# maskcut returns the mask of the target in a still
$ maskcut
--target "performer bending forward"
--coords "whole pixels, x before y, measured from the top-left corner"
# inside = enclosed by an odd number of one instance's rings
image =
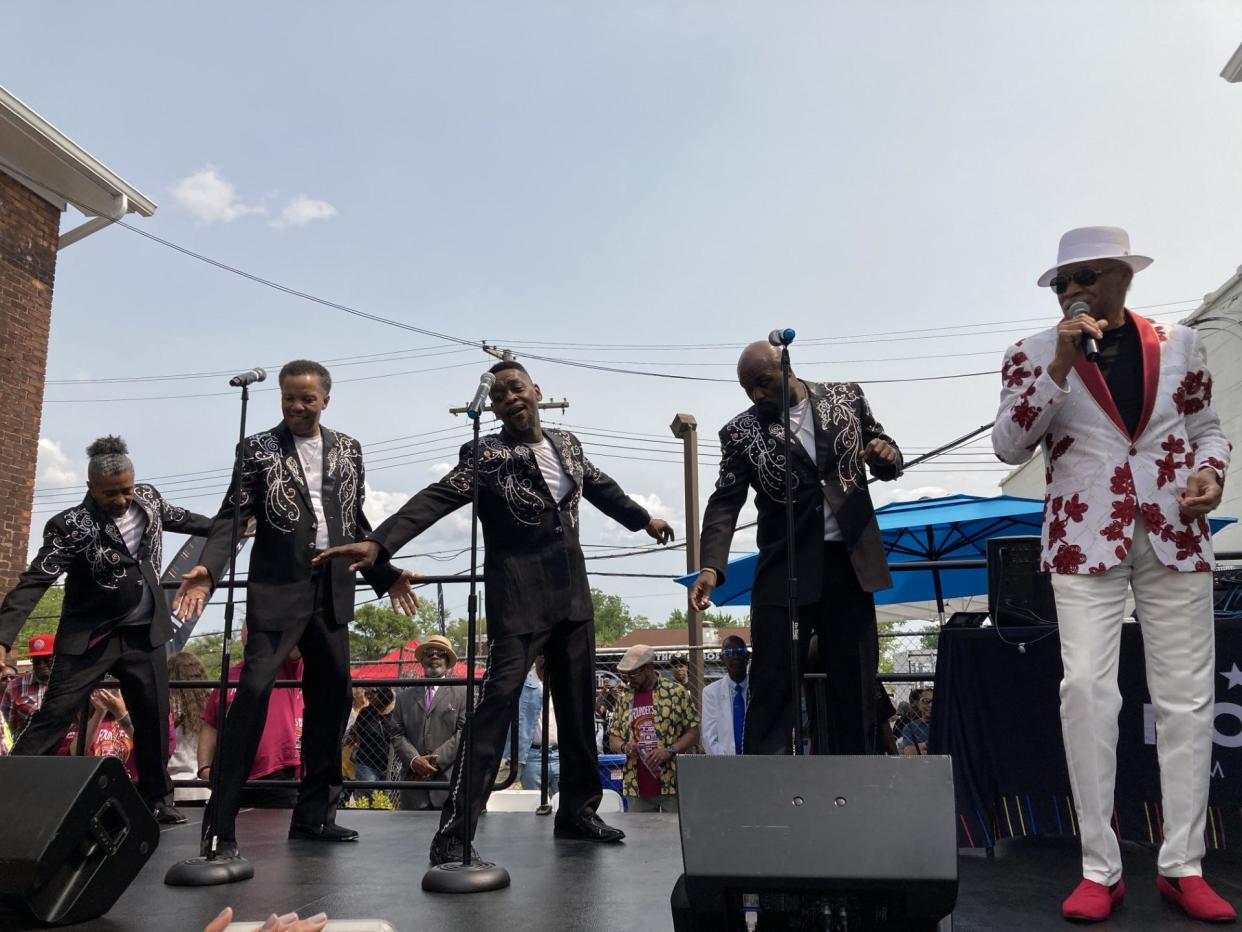
[[[794,436],[792,489],[794,495],[799,623],[803,665],[810,634],[818,634],[818,667],[827,675],[829,748],[817,748],[819,753],[863,754],[874,752],[878,644],[873,593],[892,585],[867,483],[865,466],[880,480],[898,479],[903,463],[899,449],[875,420],[860,387],[854,383],[813,383],[790,378],[790,426]],[[780,351],[766,342],[748,345],[738,361],[738,380],[753,404],[720,430],[722,453],[717,483],[705,509],[701,539],[701,570],[689,596],[699,611],[708,608],[712,590],[723,582],[736,520],[752,486],[756,490],[758,559],[752,593],[752,661],[743,754],[790,754],[793,723],[787,583],[785,477]]]
[[[555,836],[608,842],[622,840],[624,833],[603,823],[595,811],[602,794],[594,742],[593,706],[595,689],[593,607],[579,540],[579,500],[583,498],[632,531],[643,530],[663,544],[674,536],[667,522],[652,517],[585,457],[577,438],[568,432],[541,428],[538,405],[542,392],[519,363],[508,361],[493,366],[492,410],[503,423],[503,430],[480,439],[479,512],[485,539],[486,622],[489,641],[488,668],[473,721],[470,807],[467,812],[459,748],[452,789],[429,853],[433,864],[462,860],[462,821],[468,820],[470,838],[499,766],[505,735],[513,719],[526,674],[538,653],[545,656],[545,674],[556,712],[560,757],[560,804],[555,823]],[[462,447],[458,465],[439,481],[422,490],[377,529],[365,543],[332,548],[316,560],[348,556],[359,569],[387,559],[446,515],[472,502],[470,443]]]
[[[1062,906],[1066,919],[1103,921],[1125,894],[1119,842],[1112,829],[1119,713],[1118,654],[1127,589],[1132,590],[1142,631],[1148,685],[1155,710],[1164,820],[1156,883],[1161,893],[1193,918],[1224,921],[1236,914],[1200,877],[1211,757],[1214,696],[1213,553],[1206,515],[1219,504],[1230,448],[1211,403],[1212,384],[1200,335],[1185,326],[1154,324],[1124,308],[1133,274],[1152,260],[1130,254],[1129,235],[1115,227],[1073,229],[1061,238],[1057,264],[1037,281],[1053,288],[1063,312],[1084,301],[1091,313],[1069,318],[1008,348],[1003,364],[1001,404],[992,434],[995,453],[1006,464],[1023,464],[1042,446],[1047,486],[1042,534],[1044,571],[1052,571],[1064,671],[1060,694],[1065,750],[1080,830],[1084,879]],[[1081,348],[1084,336],[1099,341],[1099,363],[1088,361]]]
[[[203,855],[214,835],[217,857],[237,856],[236,819],[242,792],[262,735],[270,694],[279,669],[296,646],[304,659],[303,773],[288,837],[327,841],[354,841],[358,832],[335,823],[342,782],[340,747],[351,706],[348,624],[353,619],[355,576],[342,565],[312,566],[312,558],[333,543],[358,540],[371,530],[363,511],[364,475],[361,447],[352,437],[320,426],[320,416],[330,401],[331,379],[327,369],[314,361],[298,360],[284,365],[279,376],[283,421],[275,427],[244,439],[240,464],[212,526],[200,565],[187,572],[173,605],[180,618],[197,618],[212,588],[227,567],[235,504],[240,500],[242,520],[256,519],[246,598],[248,636],[240,678],[224,724],[219,773],[210,774],[212,794],[203,819]],[[414,604],[407,577],[388,567],[367,576],[370,583],[409,610]]]
[[[163,530],[205,536],[211,519],[171,505],[150,484],[135,484],[133,464],[120,437],[104,437],[88,446],[88,494],[81,504],[51,518],[45,527],[43,546],[0,608],[0,664],[4,661],[15,636],[44,593],[62,573],[67,574],[64,603],[55,642],[55,660],[43,703],[15,742],[11,754],[54,754],[83,704],[107,673],[117,676],[128,711],[118,724],[133,735],[139,792],[161,823],[181,823],[187,820],[172,804],[174,790],[167,774],[169,717],[168,677],[163,645],[173,637],[173,626],[159,581]]]

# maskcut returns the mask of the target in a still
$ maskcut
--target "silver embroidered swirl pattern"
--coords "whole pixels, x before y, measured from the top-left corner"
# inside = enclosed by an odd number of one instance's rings
[[[480,439],[479,452],[479,475],[494,483],[512,517],[521,524],[538,525],[547,506],[536,490],[530,476],[530,470],[535,467],[530,449],[524,445],[510,446],[495,436]],[[462,494],[471,494],[471,471],[468,459],[452,471],[445,479]]]
[[[297,502],[296,480],[300,473],[294,456],[283,457],[278,438],[268,432],[251,437],[254,467],[250,471],[243,466],[243,496],[249,495],[244,491],[255,475],[255,470],[261,470],[263,474],[265,519],[273,528],[284,533],[293,533],[301,517],[301,510]]]
[[[341,509],[341,524],[343,534],[346,540],[352,541],[356,535],[356,508],[359,491],[359,470],[358,465],[361,455],[355,440],[338,434],[338,443],[329,452],[327,458],[328,477],[336,479]]]
[[[757,486],[766,494],[777,502],[784,502],[785,462],[783,447],[783,428],[779,423],[770,424],[766,433],[759,418],[751,414],[743,414],[733,420],[727,428],[731,450],[726,451],[726,457],[739,454],[745,457],[753,468]],[[731,474],[721,476],[718,485],[730,485],[737,479]],[[796,472],[792,475],[792,486],[796,490],[801,479]]]
[[[86,559],[94,582],[102,589],[116,589],[125,575],[119,553],[107,546],[101,538],[100,526],[86,508],[78,508],[64,514],[65,533],[53,534],[50,542],[54,550],[41,561],[40,568],[45,572],[56,574],[62,573],[73,556],[80,554]],[[111,524],[109,528],[118,539],[119,534]]]
[[[859,394],[852,383],[829,383],[825,386],[826,394],[816,400],[815,407],[821,429],[825,431],[835,428],[833,448],[836,459],[838,482],[846,493],[862,487],[864,475],[860,456],[863,446],[862,426],[856,410]]]

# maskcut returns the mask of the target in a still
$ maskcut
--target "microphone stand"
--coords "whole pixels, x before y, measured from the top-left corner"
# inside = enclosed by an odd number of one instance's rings
[[[233,473],[236,481],[232,514],[221,664],[216,744],[214,749],[210,782],[213,795],[218,783],[226,725],[231,659],[231,641],[235,608],[236,561],[241,533],[241,468],[245,438],[249,390],[248,383],[241,384],[241,405],[239,439],[236,449]],[[241,855],[225,858],[216,856],[218,837],[212,824],[211,833],[206,837],[208,854],[179,862],[170,867],[164,878],[165,884],[180,886],[204,886],[230,883],[254,878],[254,866]]]
[[[467,412],[472,421],[471,460],[471,563],[468,602],[466,707],[459,756],[460,775],[466,818],[462,820],[461,838],[463,854],[460,862],[447,862],[433,866],[427,870],[422,879],[422,890],[430,892],[455,893],[479,893],[510,886],[510,874],[502,867],[490,862],[471,860],[471,826],[473,815],[473,804],[471,782],[472,732],[476,675],[477,579],[478,549],[480,412],[471,408]]]
[[[784,431],[786,538],[788,616],[790,625],[790,659],[794,722],[792,755],[797,756],[803,753],[802,690],[800,667],[800,646],[798,612],[798,593],[795,540],[795,520],[792,477],[793,463],[791,426],[790,419],[790,389],[791,367],[788,343],[782,343],[781,347],[783,432]]]

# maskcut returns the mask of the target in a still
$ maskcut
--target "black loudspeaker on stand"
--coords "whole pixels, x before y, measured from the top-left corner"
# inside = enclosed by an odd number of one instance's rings
[[[1057,614],[1050,574],[1042,570],[1041,541],[1039,536],[992,537],[987,543],[988,608],[992,623],[997,629],[1009,626],[1053,625],[1057,624]]]
[[[677,761],[680,826],[685,871],[673,890],[671,901],[675,932],[722,932],[751,929],[811,929],[838,932],[930,932],[949,929],[958,887],[954,794],[950,759],[942,756],[751,756],[737,757],[683,756]]]
[[[102,915],[112,907],[159,845],[159,827],[119,760],[111,757],[5,757],[0,757],[0,797],[4,802],[4,824],[0,834],[0,895],[21,900],[40,922],[58,925],[86,922]]]

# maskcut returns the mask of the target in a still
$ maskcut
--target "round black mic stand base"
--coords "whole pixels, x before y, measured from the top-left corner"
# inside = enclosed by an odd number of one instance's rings
[[[464,864],[460,862],[445,862],[434,866],[427,870],[422,879],[422,889],[427,892],[465,894],[486,892],[510,887],[510,876],[507,870],[493,863],[472,860],[470,864]]]
[[[248,880],[254,877],[254,866],[245,858],[239,855],[235,857],[220,858],[196,857],[179,862],[171,866],[163,879],[166,885],[181,886],[209,886],[227,884]]]

